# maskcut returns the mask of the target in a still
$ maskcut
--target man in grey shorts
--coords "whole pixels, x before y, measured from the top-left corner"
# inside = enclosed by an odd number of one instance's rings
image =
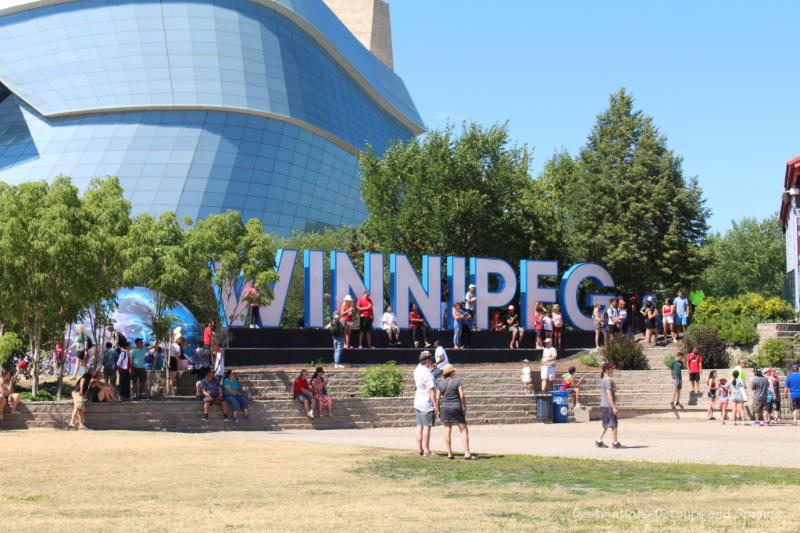
[[[414,379],[416,387],[414,405],[416,416],[416,439],[419,455],[431,456],[430,445],[430,435],[431,429],[435,422],[435,418],[439,416],[439,411],[435,401],[435,382],[432,374],[433,366],[433,355],[426,350],[420,354],[418,366],[414,369]]]
[[[611,428],[613,439],[612,446],[617,449],[622,447],[618,440],[618,410],[616,404],[616,384],[612,377],[615,365],[607,362],[602,365],[601,396],[600,403],[602,414],[602,429],[600,439],[594,442],[596,446],[602,448],[607,448],[607,446],[603,441],[606,431]]]

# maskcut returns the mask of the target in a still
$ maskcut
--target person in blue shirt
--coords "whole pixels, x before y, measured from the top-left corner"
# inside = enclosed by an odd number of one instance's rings
[[[792,373],[787,378],[784,386],[785,390],[784,394],[786,398],[790,398],[791,404],[791,408],[793,412],[793,422],[795,426],[798,424],[798,419],[800,416],[800,373],[798,370],[798,364],[794,364],[792,367]]]
[[[681,335],[685,335],[686,325],[687,327],[690,311],[688,299],[684,295],[683,291],[679,289],[678,295],[673,302],[675,308],[676,318],[674,327],[676,336],[677,334],[679,340]]]

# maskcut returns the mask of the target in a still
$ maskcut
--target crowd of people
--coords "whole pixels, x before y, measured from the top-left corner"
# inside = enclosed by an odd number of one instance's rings
[[[705,295],[696,283],[688,298],[684,294],[683,290],[679,290],[675,298],[666,298],[659,310],[658,298],[653,290],[648,291],[641,299],[635,295],[630,296],[627,301],[620,295],[616,295],[609,300],[608,306],[595,302],[592,316],[595,329],[595,348],[599,349],[601,345],[618,335],[626,335],[630,340],[637,331],[644,333],[646,343],[650,346],[665,345],[678,342],[685,333],[693,310],[703,302]]]
[[[718,376],[718,370],[711,370],[706,381],[706,396],[709,402],[707,418],[713,421],[715,409],[719,410],[722,425],[727,423],[729,406],[732,407],[732,425],[746,424],[745,409],[748,399],[748,391],[752,392],[752,422],[754,426],[767,426],[780,420],[781,400],[780,381],[775,368],[751,368],[752,376],[749,389],[747,385],[746,360],[740,359],[737,366],[731,370],[730,377]],[[682,372],[685,362],[688,367],[691,393],[698,395],[702,394],[700,382],[703,358],[694,348],[686,357],[679,352],[669,366],[673,389],[670,407],[684,408],[680,401],[682,386]],[[793,422],[796,426],[800,412],[800,374],[796,363],[792,368],[784,383],[783,398],[790,402],[793,415]]]

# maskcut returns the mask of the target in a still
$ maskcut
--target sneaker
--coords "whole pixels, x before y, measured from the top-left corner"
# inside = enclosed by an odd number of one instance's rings
[[[207,415],[204,415],[203,419],[204,420],[202,421],[207,423],[209,420]]]
[[[314,412],[312,408],[307,414],[308,417],[312,419],[314,418]]]
[[[583,404],[577,403],[576,403],[574,407],[579,408],[583,408],[584,406]]]
[[[751,425],[757,427],[761,425],[759,422],[755,422]]]
[[[622,446],[620,442],[614,442],[616,443],[612,443],[612,446],[617,449],[622,448]]]
[[[608,446],[602,441],[595,441],[595,443],[596,447],[601,448],[607,448]]]
[[[250,420],[250,419],[249,415],[244,415],[244,419],[246,420]]]
[[[673,408],[675,407],[675,403],[674,402],[670,402],[670,407]]]

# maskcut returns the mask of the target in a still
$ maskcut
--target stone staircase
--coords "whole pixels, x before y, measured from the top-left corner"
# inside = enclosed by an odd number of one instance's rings
[[[358,398],[362,369],[329,370],[329,392],[334,401],[334,418],[318,417],[309,421],[298,402],[291,400],[292,385],[297,373],[280,371],[240,372],[239,378],[242,385],[251,387],[254,396],[250,406],[251,420],[224,423],[219,408],[212,408],[208,423],[203,420],[200,400],[184,397],[194,395],[194,377],[187,373],[178,377],[178,393],[186,396],[162,399],[124,402],[120,404],[89,404],[86,413],[86,426],[95,429],[157,430],[184,431],[323,429],[390,427],[408,427],[414,425],[413,395],[414,391],[412,370],[405,370],[405,387],[402,395],[395,398]],[[457,374],[463,382],[468,405],[467,418],[469,424],[508,424],[537,422],[537,398],[523,393],[517,369],[465,369]],[[20,414],[11,417],[6,411],[5,421],[0,421],[0,429],[15,429],[45,427],[65,428],[72,411],[72,401],[24,402],[20,408]]]

